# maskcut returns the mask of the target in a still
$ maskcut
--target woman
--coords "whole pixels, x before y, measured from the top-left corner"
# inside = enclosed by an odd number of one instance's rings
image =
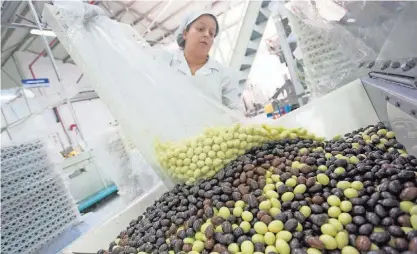
[[[215,16],[206,12],[194,12],[187,16],[179,27],[176,34],[176,41],[180,49],[173,52],[169,52],[163,51],[156,54],[157,59],[168,64],[179,72],[185,75],[192,76],[195,85],[202,89],[203,93],[207,95],[231,109],[240,110],[240,102],[239,95],[240,91],[237,79],[232,75],[232,71],[222,65],[215,60],[210,58],[208,54],[219,31],[219,27],[218,22]]]

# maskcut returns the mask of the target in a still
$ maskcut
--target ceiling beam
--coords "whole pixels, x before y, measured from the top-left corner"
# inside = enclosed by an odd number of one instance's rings
[[[2,31],[1,46],[1,48],[4,48],[7,42],[11,35],[12,35],[13,31],[12,29],[7,29]],[[17,8],[21,5],[19,4],[23,2],[8,1],[5,3],[18,3],[18,6],[12,10],[10,10],[11,14],[8,12],[7,16],[8,15],[10,14],[12,18],[11,17],[9,21],[8,19],[7,22],[5,17],[3,21],[3,18],[4,10],[2,13],[2,24],[5,23],[9,23],[13,22],[13,19],[15,12],[16,14]],[[19,14],[22,16],[26,16],[29,11],[29,9],[28,5],[26,5],[23,10],[22,13]],[[18,17],[17,17],[15,21],[15,23],[17,23],[21,22],[22,18]]]
[[[1,26],[6,28],[13,29],[21,29],[19,28],[26,29],[39,29],[39,27],[37,26],[25,24],[17,23],[2,23]],[[43,30],[45,30],[44,28]]]
[[[6,64],[10,57],[12,57],[16,51],[19,51],[23,45],[28,40],[32,37],[35,36],[29,32],[31,31],[28,31],[25,35],[21,41],[20,39],[19,45],[14,48],[12,52],[7,56],[5,60],[1,62],[1,67],[2,67]]]
[[[115,1],[115,3],[122,6],[123,8],[115,13],[112,17],[109,18],[113,19],[117,19],[118,16],[125,13],[126,12],[130,10],[128,9],[136,3],[136,0],[132,0],[129,4],[126,5],[118,1]]]
[[[164,19],[162,21],[158,22],[155,21],[153,26],[149,28],[149,31],[145,31],[145,33],[149,33],[156,29],[157,28],[163,25],[166,21],[170,19],[182,11],[191,3],[187,2],[185,5],[178,9],[174,12],[170,14]]]
[[[21,3],[22,2],[14,1],[4,1],[4,6],[2,9],[1,22],[4,23],[12,22],[13,18],[13,16],[17,11]]]
[[[137,19],[133,21],[132,26],[134,26],[141,22],[141,21],[145,19],[149,21],[151,20],[148,17],[148,15],[158,7],[160,7],[158,6],[164,2],[162,1],[160,1],[147,11],[143,14]]]
[[[165,31],[171,31],[169,29],[165,27],[160,25],[159,28]],[[129,10],[132,12],[138,15],[143,15],[140,13],[135,10]],[[152,21],[148,18],[143,18],[145,19],[151,22]]]
[[[37,25],[36,22],[33,21],[21,15],[16,13],[15,15],[18,17],[19,17],[24,20],[34,25]]]

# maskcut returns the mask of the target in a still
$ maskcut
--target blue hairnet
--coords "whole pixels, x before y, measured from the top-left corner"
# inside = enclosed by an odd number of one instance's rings
[[[180,47],[184,47],[185,43],[185,41],[183,37],[183,33],[186,28],[196,20],[203,15],[208,15],[212,16],[215,21],[216,25],[216,28],[215,37],[217,36],[219,31],[219,27],[218,22],[216,16],[206,11],[196,11],[187,15],[183,20],[178,28],[176,32],[176,39],[177,43]]]

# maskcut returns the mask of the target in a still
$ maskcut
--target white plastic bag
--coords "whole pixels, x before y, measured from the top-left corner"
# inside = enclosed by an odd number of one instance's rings
[[[44,16],[48,23],[56,33],[59,39],[76,63],[90,80],[95,90],[116,118],[127,135],[150,164],[159,174],[166,183],[172,182],[166,176],[161,169],[156,157],[154,147],[156,141],[176,141],[200,134],[206,127],[215,126],[228,126],[239,120],[235,113],[203,94],[194,86],[189,78],[176,72],[168,66],[163,65],[154,60],[150,52],[144,49],[143,40],[134,30],[105,16],[103,11],[99,7],[84,4],[80,1],[63,2],[57,1],[56,6],[45,5]]]

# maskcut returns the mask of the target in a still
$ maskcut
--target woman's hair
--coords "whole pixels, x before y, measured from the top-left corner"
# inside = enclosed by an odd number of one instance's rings
[[[184,49],[185,45],[185,41],[183,37],[183,32],[185,31],[189,31],[191,26],[196,20],[202,16],[206,15],[211,17],[215,20],[216,28],[215,37],[217,36],[219,31],[219,27],[217,19],[214,15],[208,12],[193,12],[187,16],[177,30],[177,34],[176,39],[177,43],[180,48]]]

